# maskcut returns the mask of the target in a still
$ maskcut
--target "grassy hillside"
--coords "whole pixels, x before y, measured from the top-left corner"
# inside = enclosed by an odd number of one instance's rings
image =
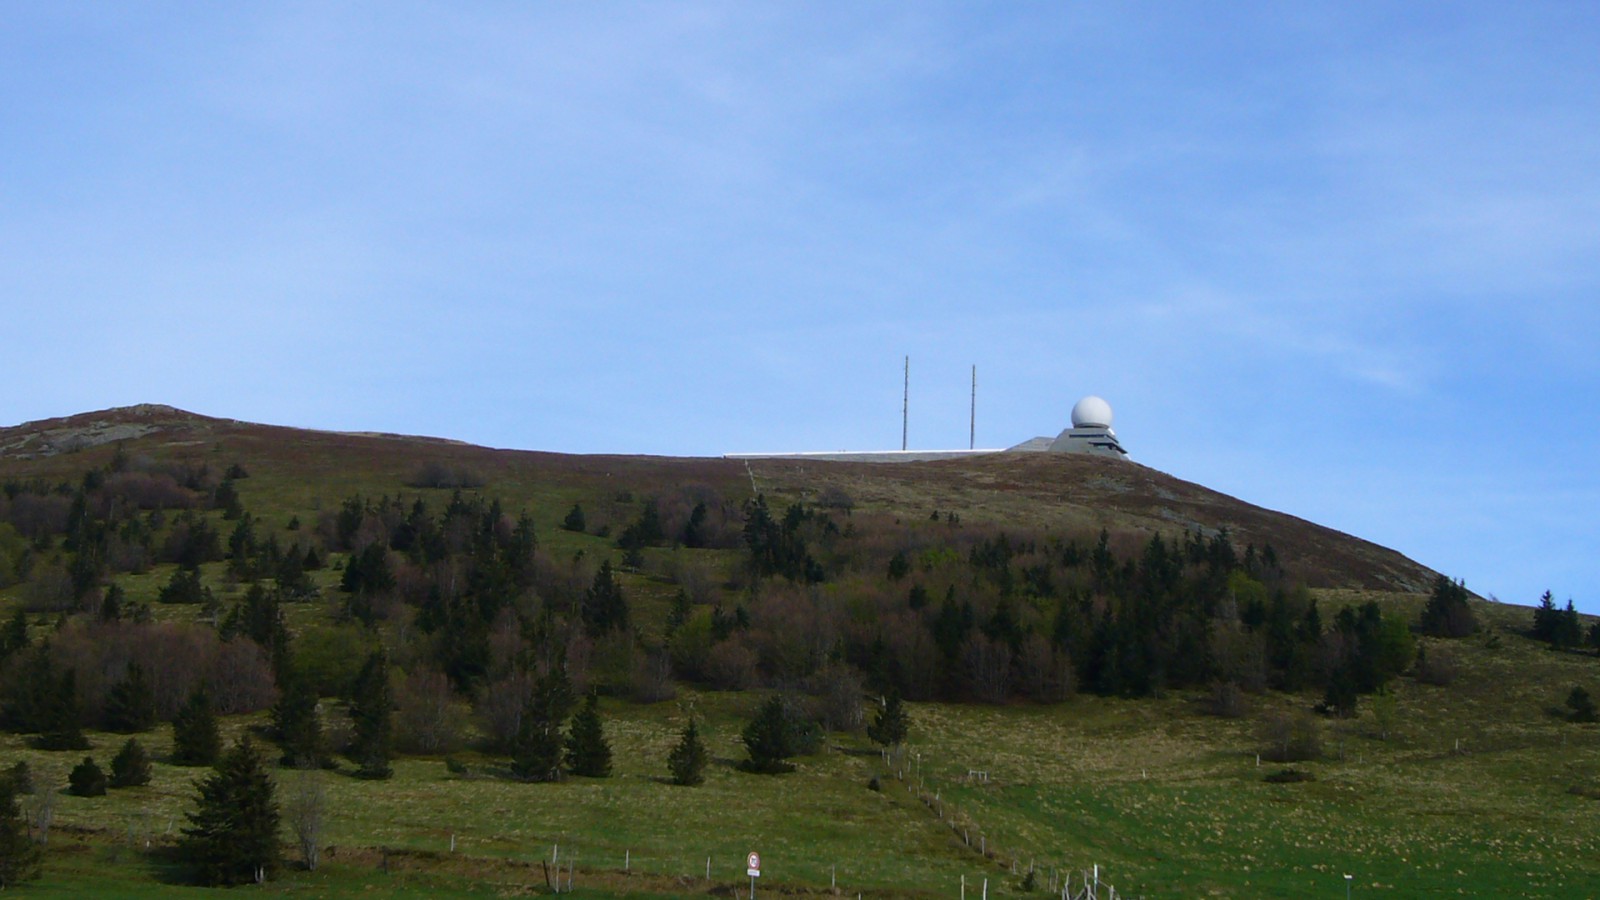
[[[546,891],[551,857],[575,866],[576,894],[691,896],[744,890],[743,854],[756,849],[765,859],[760,891],[954,897],[961,889],[1022,894],[1030,867],[1041,894],[1096,864],[1123,896],[1339,897],[1350,873],[1355,894],[1584,897],[1600,886],[1600,731],[1559,715],[1573,684],[1600,691],[1600,662],[1587,653],[1552,652],[1528,638],[1529,608],[1475,603],[1483,628],[1463,640],[1420,639],[1431,660],[1451,662],[1453,678],[1396,678],[1392,721],[1381,723],[1369,697],[1352,718],[1312,715],[1320,690],[1247,692],[1239,718],[1211,716],[1208,689],[1167,690],[1136,698],[1078,693],[1059,703],[912,703],[911,742],[897,759],[886,759],[857,731],[837,730],[789,776],[741,773],[740,728],[775,683],[765,675],[740,692],[680,678],[672,699],[642,704],[617,691],[601,703],[616,759],[613,777],[528,785],[508,778],[506,757],[470,741],[447,768],[443,753],[401,756],[392,781],[361,781],[343,771],[278,771],[281,793],[308,776],[325,784],[330,796],[323,865],[314,873],[290,870],[261,890],[316,895],[502,896]],[[487,450],[442,441],[273,429],[146,407],[0,430],[0,480],[74,484],[121,453],[136,469],[178,465],[247,471],[233,485],[259,531],[288,543],[324,533],[348,496],[424,498],[439,509],[455,490],[414,486],[427,467],[534,519],[542,558],[557,571],[574,559],[623,561],[615,542],[649,497],[675,497],[689,487],[737,506],[754,493],[830,508],[865,547],[924,546],[952,528],[1111,532],[1119,552],[1135,555],[1149,534],[1228,528],[1240,545],[1275,546],[1295,579],[1310,585],[1329,624],[1339,609],[1376,599],[1387,614],[1415,619],[1432,573],[1394,552],[1134,466],[1099,460],[1022,457],[889,466],[558,455]],[[23,798],[25,809],[54,804],[48,855],[34,894],[168,895],[183,875],[166,856],[201,772],[167,764],[169,727],[140,736],[157,758],[153,784],[83,799],[58,791],[83,752],[33,750],[24,735],[0,735],[0,763],[28,760],[42,793]],[[674,595],[687,585],[733,604],[742,590],[736,520],[721,547],[650,546],[621,576],[642,646],[666,640]],[[391,646],[399,680],[416,637],[400,614],[365,628],[343,619],[337,588],[347,557],[335,549],[329,567],[310,573],[323,599],[282,607],[297,645]],[[1264,780],[1286,766],[1258,759],[1273,721],[1301,715],[1322,746],[1314,759],[1288,764],[1311,779],[1282,785]],[[701,788],[666,784],[665,755],[691,712],[703,721],[715,760]],[[153,601],[176,567],[162,562],[109,576],[133,602]],[[849,568],[815,588],[816,596],[847,606],[879,585]],[[248,587],[217,560],[199,570],[226,607]],[[157,621],[200,621],[196,606],[151,604]],[[262,711],[225,718],[227,732],[265,731],[267,714]],[[125,736],[90,733],[94,756],[104,767]],[[0,591],[7,607],[31,602],[38,590],[24,579]],[[322,715],[333,731],[343,719],[344,700],[326,696]],[[583,533],[560,527],[574,503],[587,513]],[[34,612],[30,630],[42,638],[59,614]],[[202,511],[228,536],[220,511]]]

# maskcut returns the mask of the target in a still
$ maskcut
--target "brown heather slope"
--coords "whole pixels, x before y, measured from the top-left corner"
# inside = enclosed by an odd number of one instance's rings
[[[880,463],[588,455],[490,449],[438,438],[307,430],[207,417],[161,405],[139,405],[0,428],[0,478],[68,479],[110,459],[118,444],[131,458],[226,467],[236,462],[275,485],[287,509],[333,503],[352,490],[396,490],[428,462],[471,472],[485,481],[485,489],[515,504],[566,503],[602,492],[652,493],[685,484],[705,484],[738,499],[757,489],[780,501],[847,495],[858,510],[926,518],[932,511],[955,512],[963,521],[1061,533],[1109,529],[1125,542],[1156,533],[1176,536],[1184,531],[1228,529],[1237,545],[1273,546],[1286,568],[1314,587],[1406,592],[1425,591],[1436,573],[1395,551],[1287,514],[1265,509],[1138,464],[1095,457],[1046,454],[1000,454],[932,462]],[[548,521],[563,510],[543,509],[540,518]]]

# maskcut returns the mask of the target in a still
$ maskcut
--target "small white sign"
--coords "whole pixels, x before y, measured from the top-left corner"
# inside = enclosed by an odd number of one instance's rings
[[[747,875],[752,878],[760,877],[760,859],[759,854],[755,852],[750,852],[747,857]]]

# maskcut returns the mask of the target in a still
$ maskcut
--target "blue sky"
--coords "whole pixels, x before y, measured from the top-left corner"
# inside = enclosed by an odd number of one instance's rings
[[[911,356],[911,446],[966,447],[970,365],[979,367],[978,444],[1000,447],[1064,428],[1073,401],[1090,392],[1110,400],[1123,441],[1142,464],[1386,544],[1506,601],[1531,604],[1545,588],[1599,613],[1600,452],[1600,6],[1590,3],[144,3],[0,2],[0,298],[9,332],[0,420],[5,424],[145,401],[273,424],[443,435],[498,447],[707,456],[733,451],[899,447],[902,357]]]

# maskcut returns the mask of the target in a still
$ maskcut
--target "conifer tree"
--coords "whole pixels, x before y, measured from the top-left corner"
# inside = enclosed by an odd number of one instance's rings
[[[673,783],[686,786],[695,786],[704,782],[704,771],[708,761],[708,753],[699,736],[696,721],[692,717],[681,735],[680,740],[670,753],[668,759],[668,767],[671,774]]]
[[[371,779],[386,779],[393,774],[389,764],[392,754],[392,712],[394,704],[389,684],[387,658],[381,647],[369,656],[356,680],[349,709],[354,733],[349,755],[358,766],[357,777]]]
[[[740,766],[747,771],[763,774],[776,774],[794,771],[794,765],[786,761],[791,757],[814,749],[818,736],[815,723],[805,720],[797,710],[790,709],[781,696],[773,695],[763,705],[742,733],[742,740],[746,747],[749,759]]]
[[[1572,711],[1568,718],[1574,722],[1585,723],[1594,722],[1600,719],[1600,713],[1590,695],[1582,686],[1574,686],[1568,696],[1566,704]]]
[[[86,756],[69,774],[69,793],[83,797],[104,796],[107,789],[107,779],[105,774],[95,763],[91,757]]]
[[[598,636],[613,630],[627,629],[629,622],[629,611],[627,603],[609,560],[603,562],[590,587],[584,594],[581,610],[583,620],[590,636]]]
[[[213,775],[200,783],[195,812],[186,814],[191,825],[184,828],[179,850],[183,859],[193,866],[200,883],[226,885],[259,882],[272,876],[282,862],[278,832],[279,812],[274,796],[274,785],[247,735],[222,756]]]
[[[34,794],[34,787],[31,770],[26,760],[20,760],[7,771],[3,780],[14,794]]]
[[[1462,637],[1477,631],[1477,622],[1468,602],[1469,595],[1463,584],[1440,575],[1436,580],[1422,614],[1419,625],[1420,630],[1426,634],[1443,637]]]
[[[558,781],[562,776],[563,735],[562,727],[571,709],[572,690],[564,665],[557,665],[538,679],[523,711],[521,724],[513,742],[511,771],[517,778],[529,781]]]
[[[581,504],[575,503],[562,521],[562,528],[568,531],[581,533],[586,530],[586,520]]]
[[[287,678],[288,683],[273,710],[273,722],[278,742],[283,752],[279,763],[285,766],[303,768],[320,766],[324,759],[323,740],[317,709],[318,697],[308,679],[301,675],[290,673]]]
[[[1569,599],[1564,609],[1557,615],[1552,642],[1553,646],[1564,649],[1576,648],[1583,642],[1584,636],[1580,619],[1572,601]]]
[[[19,605],[7,622],[3,630],[0,630],[0,660],[28,646],[29,642],[28,627],[24,610]]]
[[[177,765],[188,766],[209,766],[215,763],[221,752],[220,736],[216,716],[204,684],[197,686],[173,720],[173,743],[172,762]]]
[[[7,888],[36,878],[40,875],[42,851],[30,836],[27,823],[16,799],[14,787],[8,780],[0,784],[0,889]]]
[[[74,750],[87,749],[90,745],[81,730],[81,712],[77,697],[75,671],[69,669],[56,680],[54,689],[40,713],[39,734],[36,744],[41,750]]]
[[[680,535],[680,541],[685,547],[696,549],[705,547],[707,542],[706,525],[708,517],[708,508],[703,500],[695,505]]]
[[[154,694],[141,666],[130,660],[125,678],[113,685],[106,699],[105,717],[107,730],[126,734],[151,730],[156,721],[156,715]]]
[[[120,788],[147,785],[151,778],[151,764],[148,754],[137,739],[130,738],[112,761],[109,785],[113,788]]]
[[[20,733],[39,732],[42,728],[46,711],[53,702],[58,686],[48,638],[22,659],[5,686],[4,716],[8,727]]]
[[[1556,618],[1558,614],[1555,606],[1552,591],[1546,590],[1541,597],[1539,606],[1534,609],[1532,635],[1536,639],[1547,642],[1553,642],[1556,625]]]
[[[126,598],[123,589],[118,585],[114,583],[107,587],[103,595],[101,606],[99,612],[99,617],[102,622],[116,622],[121,621],[123,614],[123,606]]]
[[[909,719],[897,690],[891,691],[872,723],[867,728],[868,738],[886,747],[893,747],[905,742],[909,729]]]
[[[573,718],[566,746],[568,766],[574,774],[587,777],[608,777],[611,769],[611,749],[605,737],[601,720],[599,716],[597,694],[591,690],[582,706]]]

